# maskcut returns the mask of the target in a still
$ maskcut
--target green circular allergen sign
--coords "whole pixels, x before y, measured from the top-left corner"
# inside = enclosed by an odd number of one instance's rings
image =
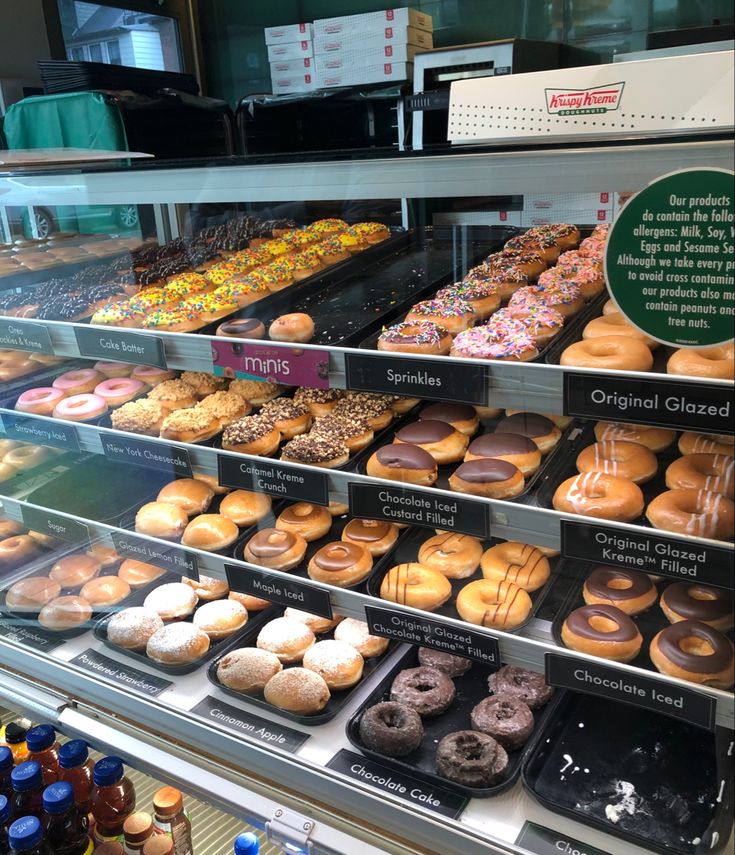
[[[732,340],[735,312],[735,173],[717,169],[692,169],[669,174],[658,179],[629,200],[613,224],[606,247],[605,272],[609,292],[626,318],[649,336],[663,343],[681,347],[713,346]]]

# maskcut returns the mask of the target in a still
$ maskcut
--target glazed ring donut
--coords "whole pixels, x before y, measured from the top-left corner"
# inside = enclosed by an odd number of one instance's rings
[[[649,503],[646,514],[651,524],[656,528],[688,535],[719,540],[732,540],[735,520],[735,503],[721,494],[702,490],[688,489],[676,489],[663,492]]]
[[[692,432],[683,432],[679,438],[678,447],[681,454],[702,453],[724,454],[730,456],[735,455],[735,437],[728,435],[706,434],[699,434]]]
[[[11,569],[22,566],[38,555],[38,550],[36,542],[31,536],[22,534],[8,537],[0,541],[0,570]]]
[[[21,471],[33,469],[49,457],[49,449],[41,446],[28,445],[11,450],[3,459],[3,463],[8,464]]]
[[[563,623],[561,634],[563,643],[570,649],[618,662],[630,662],[639,654],[642,644],[642,636],[633,620],[620,609],[609,605],[586,605],[571,612]]]
[[[452,593],[451,583],[442,573],[418,563],[404,563],[391,568],[381,582],[380,595],[382,599],[428,611],[433,611],[447,601]]]
[[[557,489],[552,500],[555,509],[562,512],[625,522],[630,522],[642,515],[645,503],[640,487],[627,479],[605,474],[600,472],[588,472],[565,480]]]
[[[599,472],[630,480],[636,484],[646,483],[654,477],[658,470],[658,462],[656,456],[646,447],[637,443],[620,440],[607,440],[590,445],[581,451],[575,462],[580,474],[591,472]]]
[[[19,470],[9,464],[5,462],[0,462],[0,483],[10,480],[17,475]]]
[[[437,570],[450,579],[470,577],[478,568],[482,554],[482,546],[476,538],[458,533],[446,532],[432,537],[425,541],[421,546],[418,553],[418,561],[424,566]]]
[[[706,490],[724,495],[731,499],[735,497],[734,477],[735,469],[735,458],[728,455],[705,453],[693,453],[685,455],[671,463],[666,471],[666,486],[670,489],[687,489]]]
[[[532,607],[532,602],[528,593],[517,585],[507,581],[496,581],[484,579],[468,583],[462,588],[456,598],[455,606],[462,619],[473,624],[507,631],[511,631],[522,625],[529,617]]]
[[[706,348],[685,348],[677,350],[670,358],[667,364],[667,373],[693,377],[699,377],[712,379],[735,380],[735,352],[734,347],[731,343],[722,346]]]
[[[660,672],[692,682],[726,690],[732,687],[735,681],[734,656],[733,644],[726,636],[709,626],[698,621],[688,620],[678,622],[660,631],[653,639],[650,646],[650,658],[654,665]]]
[[[518,542],[510,541],[494,545],[483,553],[480,564],[484,578],[493,581],[508,581],[528,592],[532,592],[542,587],[549,580],[550,568],[548,560],[536,547]]]
[[[643,445],[654,453],[658,453],[668,448],[676,437],[676,432],[669,429],[613,422],[601,421],[596,423],[594,430],[595,436],[598,441],[617,440],[636,443]]]
[[[629,615],[635,615],[647,610],[657,601],[658,596],[656,588],[648,574],[638,571],[617,569],[609,567],[597,567],[586,579],[583,586],[583,597],[586,605],[605,605],[614,606]]]
[[[670,623],[674,623],[685,620],[697,620],[723,632],[733,626],[733,603],[731,595],[724,589],[695,583],[683,582],[675,582],[667,587],[662,594],[660,604],[663,611]]]
[[[641,342],[624,336],[613,336],[609,335],[580,341],[568,346],[562,353],[559,363],[564,366],[612,370],[639,371],[649,371],[653,365],[653,357],[649,348]]]
[[[621,336],[641,342],[653,351],[660,343],[650,338],[635,327],[619,312],[609,312],[588,322],[582,333],[584,341],[605,336]]]

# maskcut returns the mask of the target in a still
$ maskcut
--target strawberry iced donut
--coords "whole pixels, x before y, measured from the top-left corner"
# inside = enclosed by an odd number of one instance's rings
[[[39,387],[23,392],[18,398],[15,405],[16,410],[37,415],[52,416],[54,409],[60,400],[65,397],[65,393],[59,389],[48,387]]]
[[[109,407],[114,407],[119,406],[131,400],[142,393],[148,388],[146,384],[140,380],[124,377],[117,377],[108,379],[97,385],[94,390],[94,394],[103,399]]]
[[[457,335],[453,343],[450,355],[463,358],[490,359],[508,361],[527,361],[534,358],[539,354],[534,340],[520,322],[508,318],[506,323],[499,323],[494,326],[486,325],[467,330]]]
[[[88,393],[84,393],[61,399],[53,411],[53,417],[61,419],[75,421],[87,421],[100,416],[107,412],[108,406],[104,399],[100,396]]]
[[[53,381],[52,386],[61,391],[67,396],[73,396],[85,393],[89,393],[93,391],[96,385],[105,379],[103,375],[93,369],[79,369],[63,373]]]

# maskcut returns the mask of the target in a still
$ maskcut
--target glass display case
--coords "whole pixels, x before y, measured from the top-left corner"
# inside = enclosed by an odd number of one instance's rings
[[[697,377],[620,316],[606,294],[602,269],[609,224],[626,198],[666,173],[695,168],[733,169],[730,141],[702,135],[664,141],[627,139],[557,147],[457,148],[451,152],[176,164],[160,163],[10,172],[0,176],[0,211],[70,206],[137,206],[140,235],[56,233],[45,240],[9,239],[0,252],[0,496],[0,701],[130,758],[132,762],[305,852],[704,852],[725,847],[731,832],[733,507],[732,344],[716,354],[726,379]],[[614,362],[582,364],[573,353],[612,325],[626,338]],[[715,506],[689,508],[682,524],[654,511],[674,489],[706,492]],[[547,203],[492,226],[488,198],[540,196]]]

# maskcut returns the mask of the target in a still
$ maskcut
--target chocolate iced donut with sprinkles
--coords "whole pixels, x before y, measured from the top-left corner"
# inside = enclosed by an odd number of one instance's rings
[[[378,339],[377,349],[383,351],[414,353],[430,355],[447,355],[451,349],[452,338],[448,330],[442,325],[425,320],[418,320],[414,322],[407,322],[396,324],[383,330]]]

